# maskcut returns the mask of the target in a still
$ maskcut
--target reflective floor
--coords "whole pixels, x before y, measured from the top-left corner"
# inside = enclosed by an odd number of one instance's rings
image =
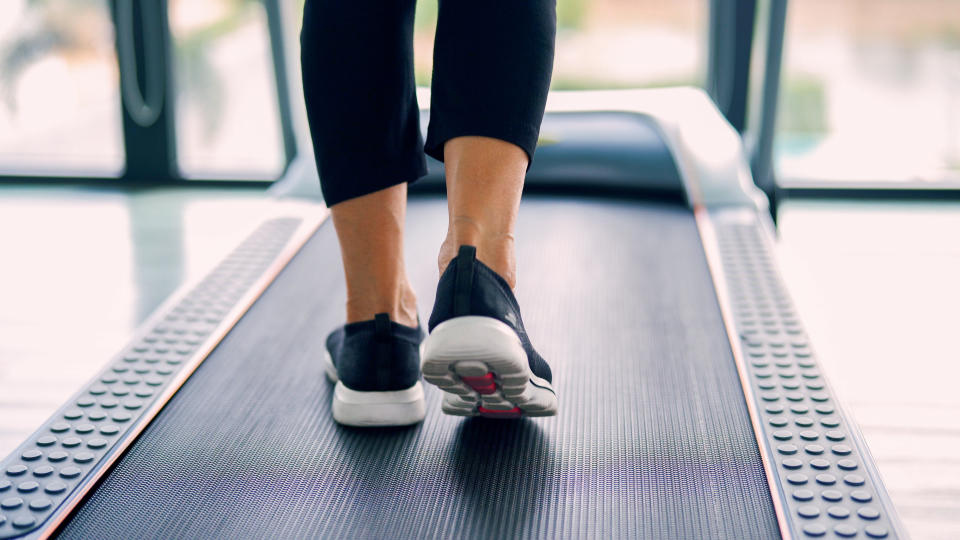
[[[823,366],[840,397],[860,425],[906,526],[915,538],[960,538],[960,394],[953,389],[960,374],[956,324],[960,317],[960,245],[955,238],[960,226],[960,204],[920,204],[793,202],[782,208],[779,253],[782,269],[819,352]],[[202,274],[246,235],[271,203],[261,192],[250,190],[158,190],[129,193],[88,189],[1,187],[0,198],[0,455],[6,455],[125,343],[131,331],[181,283]]]
[[[960,343],[957,338],[960,319],[960,242],[960,203],[901,203],[793,202],[781,210],[780,265],[820,357],[821,364],[843,404],[859,423],[901,516],[914,538],[960,539],[960,395],[955,388],[960,377]]]
[[[184,281],[204,274],[253,228],[268,202],[259,190],[166,190],[131,193],[71,188],[30,188],[0,187],[0,360],[0,456],[8,453],[124,345],[133,329]]]

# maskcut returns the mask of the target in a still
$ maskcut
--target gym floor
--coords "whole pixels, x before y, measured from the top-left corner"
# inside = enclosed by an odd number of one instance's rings
[[[848,410],[859,423],[906,527],[915,538],[943,539],[960,537],[960,396],[954,387],[960,375],[956,323],[960,318],[960,245],[955,238],[960,226],[960,203],[921,203],[798,201],[781,206],[778,252],[782,270],[819,353],[822,366]],[[200,276],[245,236],[271,203],[259,189],[168,189],[133,192],[70,187],[28,187],[0,186],[0,277],[0,455],[6,455],[125,343],[131,331],[184,281]]]

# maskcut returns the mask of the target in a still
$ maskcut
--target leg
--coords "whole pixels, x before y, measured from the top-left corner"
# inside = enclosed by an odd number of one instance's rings
[[[347,284],[347,323],[373,319],[375,313],[387,312],[394,321],[410,326],[416,325],[415,297],[404,272],[403,251],[403,227],[406,198],[406,184],[426,174],[413,72],[412,34],[415,2],[411,0],[384,0],[365,2],[346,0],[307,0],[301,37],[303,82],[309,123],[324,197],[331,209],[341,248]]]
[[[392,187],[339,203],[333,206],[331,210],[340,245],[347,285],[346,323],[373,319],[376,313],[388,313],[391,320],[407,326],[417,326],[417,311],[415,294],[406,277],[403,253],[403,233],[406,205],[406,184],[399,184]]]
[[[513,251],[513,233],[524,177],[535,149],[551,77],[556,26],[555,4],[553,0],[492,0],[485,2],[458,0],[441,0],[435,48],[430,130],[425,151],[446,163],[449,215],[449,229],[438,260],[441,274],[461,244],[477,245],[478,258],[515,286],[516,274]]]
[[[335,383],[331,411],[336,422],[356,426],[407,425],[424,419],[424,399],[419,377],[419,345],[422,340],[413,291],[408,283],[403,263],[403,231],[406,203],[406,184],[426,174],[413,74],[412,39],[415,0],[307,0],[301,37],[305,101],[324,198],[331,211],[341,249],[347,285],[347,324],[327,334],[324,364],[328,378]]]
[[[514,250],[514,231],[528,159],[527,154],[518,146],[495,138],[472,136],[461,136],[447,141],[445,146],[448,210],[448,231],[440,251],[438,263],[441,275],[449,263],[456,255],[460,245],[472,245],[477,247],[477,257],[504,278],[512,289],[516,284],[516,274]]]
[[[530,342],[513,289],[517,281],[514,257],[514,230],[525,174],[532,159],[544,110],[552,67],[555,21],[555,0],[488,0],[480,3],[467,0],[441,0],[435,51],[430,131],[427,138],[426,153],[445,161],[449,217],[448,232],[439,256],[440,276],[434,307],[428,325],[431,333],[423,343],[423,378],[446,392],[441,410],[453,415],[510,418],[521,416],[549,416],[557,413],[559,403],[552,385],[552,370]]]

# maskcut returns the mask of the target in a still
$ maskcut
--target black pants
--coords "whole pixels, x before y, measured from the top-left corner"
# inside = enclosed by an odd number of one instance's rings
[[[426,174],[425,153],[442,161],[444,143],[451,138],[470,135],[494,137],[520,146],[532,161],[552,72],[556,24],[555,0],[440,0],[434,51],[430,122],[425,145],[421,136],[413,66],[413,35],[415,0],[306,0],[301,37],[301,60],[307,113],[325,201],[328,206],[398,184],[413,181]]]

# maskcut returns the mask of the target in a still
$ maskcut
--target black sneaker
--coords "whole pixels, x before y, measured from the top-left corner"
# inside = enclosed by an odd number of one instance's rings
[[[380,313],[373,320],[350,323],[333,331],[327,338],[325,360],[326,375],[335,385],[332,409],[334,419],[339,423],[354,426],[392,426],[413,424],[422,421],[425,415],[424,393],[419,378],[419,347],[424,337],[419,322],[416,329],[390,321],[388,313]]]
[[[503,278],[476,258],[476,247],[463,245],[440,278],[435,305],[428,324],[430,332],[423,345],[422,371],[425,379],[445,391],[442,410],[451,415],[509,418],[523,416],[551,416],[557,413],[558,403],[552,384],[552,375],[549,366],[534,349],[524,328],[518,304],[510,287]]]

